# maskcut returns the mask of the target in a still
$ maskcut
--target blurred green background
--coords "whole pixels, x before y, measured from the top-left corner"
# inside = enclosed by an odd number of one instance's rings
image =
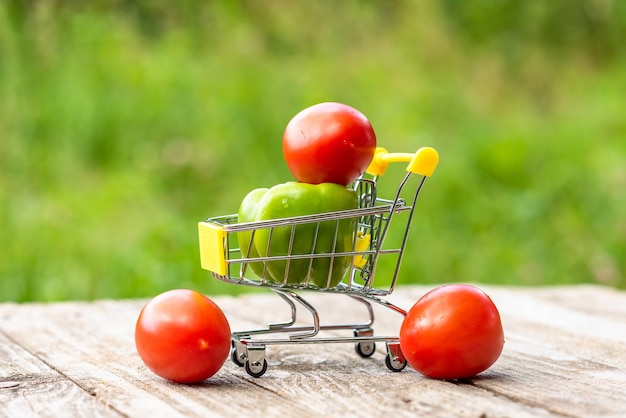
[[[242,291],[239,287],[220,284],[199,267],[196,225],[199,219],[236,212],[241,199],[250,189],[292,180],[281,152],[282,131],[294,113],[319,101],[339,101],[360,109],[372,122],[382,147],[407,153],[425,145],[437,148],[442,161],[421,197],[399,283],[477,282],[522,285],[594,283],[626,288],[626,41],[626,2],[606,0],[534,1],[355,1],[137,1],[103,0],[80,2],[7,0],[0,4],[0,300],[16,301],[148,297],[175,287],[191,287],[210,294]]]

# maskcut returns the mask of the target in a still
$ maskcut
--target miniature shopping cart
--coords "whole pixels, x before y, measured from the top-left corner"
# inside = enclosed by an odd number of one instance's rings
[[[268,324],[268,328],[233,332],[231,358],[234,363],[245,368],[246,372],[253,377],[260,377],[266,372],[268,363],[265,357],[265,346],[278,344],[335,343],[352,342],[358,355],[368,358],[375,353],[375,342],[385,342],[387,351],[385,363],[391,371],[401,371],[407,364],[401,351],[398,336],[375,336],[372,326],[374,319],[373,302],[405,316],[405,311],[382,298],[394,291],[418,196],[426,178],[432,176],[440,158],[433,148],[424,147],[413,153],[389,153],[383,148],[378,148],[366,173],[354,182],[352,186],[357,194],[359,203],[356,209],[254,222],[239,222],[236,214],[211,218],[199,223],[199,242],[202,268],[209,270],[214,277],[229,284],[269,288],[288,304],[291,310],[291,318],[287,321]],[[302,291],[310,291],[343,294],[364,304],[369,318],[364,323],[321,324],[319,315],[314,306],[301,296]],[[407,171],[400,183],[393,199],[384,199],[377,196],[377,182],[390,162],[408,162]],[[324,238],[338,240],[340,226],[347,222],[353,226],[351,244],[348,248],[333,244],[329,247],[340,251],[318,251],[316,241]],[[251,252],[239,247],[243,243],[242,232],[252,237],[262,233],[268,236],[266,256],[251,257]],[[310,252],[303,253],[292,250],[303,226],[316,231],[334,229],[335,234],[314,234]],[[286,272],[291,264],[301,266],[303,262],[310,266],[297,284],[285,273],[284,280],[269,273],[270,268],[280,262]],[[327,285],[311,278],[312,266],[324,259],[330,267]],[[279,254],[272,251],[272,235],[286,236],[290,239],[287,252]],[[339,283],[331,279],[332,264],[348,261],[345,274]],[[299,305],[311,314],[311,324],[296,324],[296,312]],[[392,224],[394,228],[402,228],[394,241],[387,237]],[[338,334],[351,330],[353,335],[345,336]],[[376,270],[382,265],[386,268],[384,272]],[[306,234],[308,240],[312,234]]]

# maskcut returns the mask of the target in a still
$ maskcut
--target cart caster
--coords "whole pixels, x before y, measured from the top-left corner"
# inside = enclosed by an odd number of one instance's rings
[[[388,369],[394,372],[400,372],[406,367],[407,363],[401,351],[399,343],[387,343],[387,353],[385,357],[385,363]]]
[[[375,353],[376,347],[375,342],[371,341],[360,341],[355,344],[355,350],[357,354],[364,358],[371,357]],[[369,337],[373,336],[373,329],[369,328],[364,329],[354,329],[354,337]]]
[[[376,348],[374,342],[359,342],[355,344],[355,350],[360,356],[364,358],[368,358],[372,356],[374,353]]]
[[[397,357],[391,358],[393,357],[389,354],[388,353],[385,357],[385,363],[388,369],[394,372],[399,372],[403,370],[406,366],[407,364],[406,360],[397,358]]]
[[[232,347],[230,355],[231,357],[231,361],[236,365],[240,367],[244,366],[244,363],[240,357],[239,353],[237,351],[236,347]],[[245,355],[241,356],[244,357],[245,357]]]
[[[262,363],[255,362],[251,363],[249,360],[245,362],[245,371],[251,376],[257,378],[262,376],[267,371],[268,363],[264,358]]]
[[[243,367],[247,358],[246,350],[245,346],[238,341],[232,341],[231,345],[232,345],[230,356],[231,356],[231,360],[236,366]]]
[[[248,346],[248,353],[247,358],[244,365],[245,371],[251,376],[257,378],[262,376],[267,370],[268,364],[265,358],[265,346]]]

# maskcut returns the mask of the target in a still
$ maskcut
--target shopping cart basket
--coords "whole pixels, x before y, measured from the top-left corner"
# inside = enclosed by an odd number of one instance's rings
[[[365,174],[352,184],[358,196],[359,206],[355,209],[255,222],[238,222],[237,214],[210,218],[198,224],[201,267],[210,271],[213,277],[230,284],[269,288],[288,304],[291,310],[291,318],[287,321],[268,324],[268,328],[233,332],[231,359],[237,365],[244,366],[247,373],[254,377],[261,377],[267,370],[265,346],[277,344],[334,343],[354,342],[356,352],[363,357],[374,355],[376,342],[385,342],[387,351],[385,363],[391,371],[401,371],[407,364],[401,351],[398,336],[376,336],[373,331],[374,313],[372,302],[405,316],[406,311],[382,298],[394,291],[417,199],[426,178],[431,176],[440,160],[438,154],[433,148],[425,147],[414,153],[389,153],[383,148],[377,148],[372,161]],[[364,304],[368,314],[368,320],[362,323],[334,324],[321,324],[319,315],[314,306],[301,296],[301,291],[311,291],[344,294]],[[408,162],[407,171],[400,183],[393,199],[384,199],[377,196],[377,181],[391,162]],[[353,226],[351,248],[347,251],[316,251],[316,241],[330,236],[335,242],[323,248],[347,248],[337,244],[340,227],[345,228],[346,222]],[[247,241],[252,242],[255,234],[263,233],[269,236],[267,256],[245,257],[251,253],[239,245],[247,240],[238,239],[244,232],[253,238]],[[301,230],[304,226],[315,231],[310,252],[303,253],[292,250]],[[312,278],[312,266],[324,259],[328,266],[328,280],[325,286]],[[277,254],[271,250],[272,235],[289,236],[287,253]],[[308,269],[299,282],[295,283],[287,274],[290,266],[300,266],[308,262]],[[311,313],[311,325],[296,325],[297,305]],[[402,233],[398,243],[386,244],[386,239],[393,220],[393,228],[402,227]],[[347,272],[338,284],[333,278],[332,265],[345,262]],[[268,273],[273,263],[280,263],[285,270],[284,281]],[[392,258],[384,267],[390,266],[391,273],[376,273],[380,261],[387,258]],[[338,336],[340,330],[352,330],[351,336]],[[324,237],[316,232],[325,230]],[[329,228],[336,232],[328,235]],[[320,330],[330,334],[322,336]]]

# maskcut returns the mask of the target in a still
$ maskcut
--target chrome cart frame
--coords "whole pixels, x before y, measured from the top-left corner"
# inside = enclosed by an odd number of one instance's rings
[[[236,214],[210,218],[198,224],[201,262],[202,268],[209,270],[213,277],[229,284],[269,288],[287,304],[291,311],[291,318],[283,322],[270,323],[266,328],[233,332],[231,358],[234,363],[245,368],[246,372],[253,377],[261,377],[266,371],[265,347],[269,345],[284,344],[354,343],[356,352],[363,357],[374,355],[376,342],[385,342],[387,353],[385,359],[386,366],[393,371],[401,371],[407,364],[401,351],[398,336],[376,336],[373,331],[374,311],[372,304],[377,304],[405,316],[406,311],[382,298],[392,293],[396,284],[418,197],[426,178],[431,176],[440,160],[435,149],[422,147],[415,153],[389,153],[383,148],[378,148],[366,173],[354,182],[352,186],[357,194],[359,203],[356,209],[255,222],[239,222]],[[345,295],[365,305],[368,317],[363,323],[322,324],[317,309],[300,295],[303,291],[325,292]],[[334,228],[334,242],[331,247],[336,248],[340,227],[349,221],[353,227],[351,250],[323,252],[315,250],[317,239],[329,238],[316,235],[321,226]],[[407,171],[400,183],[392,200],[377,197],[377,182],[391,162],[408,162]],[[251,252],[244,248],[240,248],[241,234],[246,232],[252,238],[262,230],[269,238],[266,256],[246,257]],[[291,250],[303,225],[316,230],[310,252],[296,253]],[[319,259],[328,259],[330,267],[326,286],[316,285],[312,279],[312,264]],[[287,272],[292,264],[303,262],[309,262],[308,271],[297,284],[288,281]],[[289,236],[289,252],[277,254],[271,247],[272,237],[279,230]],[[331,283],[332,265],[349,259],[346,273],[338,284]],[[299,306],[311,314],[311,325],[296,325],[296,313]],[[270,274],[268,266],[276,262],[285,263],[284,279]],[[392,273],[381,280],[377,271],[380,261],[388,258],[392,261],[384,265],[393,269]],[[399,242],[388,243],[387,236],[393,221],[393,228],[400,227],[403,231]],[[335,331],[352,330],[352,335],[339,337]],[[251,270],[252,263],[263,266],[260,274]]]

